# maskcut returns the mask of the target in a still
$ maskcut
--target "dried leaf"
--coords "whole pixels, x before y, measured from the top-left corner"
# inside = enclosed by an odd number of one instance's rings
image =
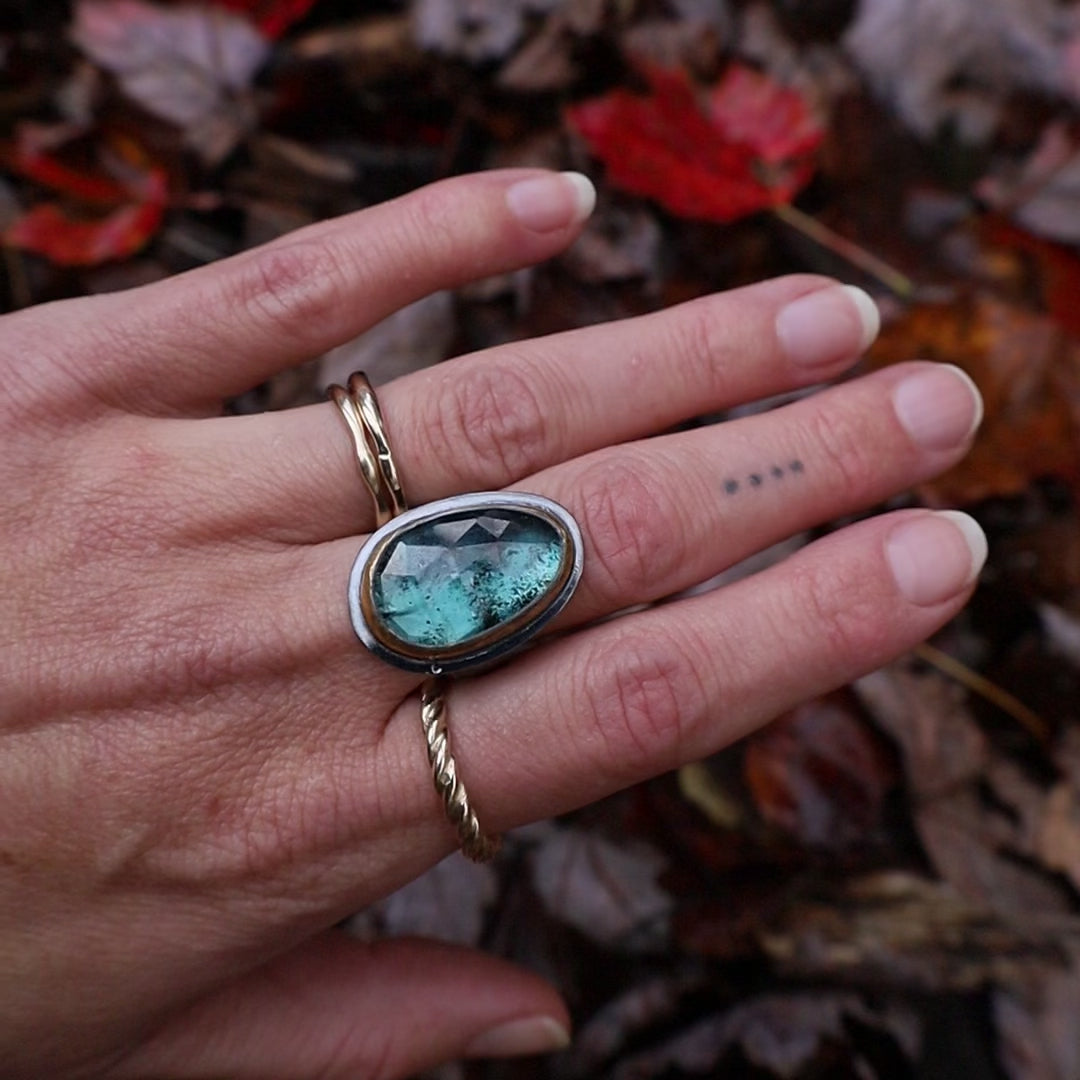
[[[531,14],[544,14],[556,8],[562,0],[413,0],[412,13],[417,43],[423,48],[475,62],[505,58],[524,34],[526,17]]]
[[[1064,941],[1080,941],[1080,921],[1031,908],[1017,924],[961,897],[950,885],[933,882],[902,871],[878,873],[846,884],[819,898],[797,899],[759,935],[763,949],[783,974],[800,978],[857,980],[880,988],[904,988],[928,991],[969,991],[992,984],[1024,986],[1033,975],[1062,962]]]
[[[956,364],[968,372],[980,388],[985,403],[985,419],[973,449],[957,468],[919,489],[924,498],[935,505],[968,505],[989,497],[1019,494],[1036,478],[1057,477],[1080,491],[1080,400],[1073,400],[1071,387],[1080,376],[1080,343],[1063,333],[1053,319],[982,293],[958,303],[916,305],[900,320],[886,327],[870,357],[878,365],[919,357]]]
[[[963,704],[963,690],[935,672],[918,673],[901,661],[856,680],[854,690],[877,723],[896,741],[903,757],[907,782],[916,798],[926,800],[952,792],[965,783],[977,780],[983,773],[989,759],[989,749],[985,738]]]
[[[929,137],[948,123],[968,140],[983,140],[995,129],[1001,104],[1013,89],[1024,86],[1060,93],[1074,93],[1075,85],[1067,64],[1071,29],[1056,0],[861,0],[856,21],[845,37],[845,45],[868,79],[917,133]]]
[[[255,121],[255,109],[247,95],[255,74],[268,55],[268,42],[244,16],[192,3],[165,9],[139,0],[78,0],[71,36],[90,58],[114,75],[127,94],[147,111],[182,128],[188,143],[210,161],[220,160]]]
[[[702,972],[682,972],[649,980],[632,987],[605,1005],[576,1033],[570,1054],[569,1072],[574,1076],[595,1077],[602,1063],[612,1057],[624,1046],[646,1029],[669,1020],[677,1011],[681,1000],[685,995],[702,988],[706,981]]]
[[[582,829],[555,830],[531,856],[533,884],[551,914],[602,944],[632,948],[655,944],[665,938],[673,900],[657,881],[667,862],[654,848],[636,841],[617,844]]]
[[[322,386],[346,382],[350,373],[357,370],[364,370],[376,386],[399,376],[430,366],[446,358],[456,327],[453,298],[448,291],[434,293],[401,309],[362,335],[328,353],[320,362],[319,381]]]
[[[838,1047],[856,1076],[872,1077],[876,1074],[855,1044],[846,1022],[850,1018],[865,1026],[893,1036],[900,1048],[898,1067],[917,1052],[920,1037],[918,1021],[912,1014],[896,1009],[883,1013],[870,1009],[855,996],[843,994],[783,995],[763,995],[720,1015],[712,1016],[684,1030],[657,1048],[628,1057],[612,1073],[614,1080],[633,1080],[666,1075],[675,1068],[694,1075],[714,1075],[727,1054],[738,1049],[748,1065],[785,1080],[821,1071],[821,1055],[833,1060]]]
[[[138,194],[141,198],[94,219],[79,218],[57,203],[42,203],[32,208],[11,224],[4,234],[5,243],[40,255],[61,266],[88,266],[129,257],[141,249],[158,231],[163,221],[167,195],[167,182],[163,170],[152,170],[140,183],[138,192],[128,189],[127,194],[130,199]]]
[[[733,64],[720,82],[702,98],[683,72],[650,66],[643,69],[651,91],[646,97],[619,88],[605,96],[580,103],[567,110],[568,123],[584,138],[591,151],[605,163],[611,184],[629,192],[653,198],[676,215],[726,223],[791,199],[810,179],[814,170],[813,154],[822,139],[822,129],[800,95],[747,68]]]
[[[250,17],[263,35],[271,39],[277,39],[291,26],[306,16],[315,5],[318,0],[213,0],[219,6]]]
[[[744,757],[744,777],[763,819],[789,832],[809,847],[842,849],[865,839],[878,823],[884,799],[896,780],[885,750],[845,695],[836,694],[806,703],[782,717],[747,740]]]
[[[1080,965],[1073,949],[1069,966],[1047,967],[1032,986],[1003,989],[996,992],[993,1001],[995,1026],[999,1036],[1001,1063],[1011,1080],[1069,1080],[1080,1075],[1080,1027],[1076,1024],[1080,1011]]]
[[[477,945],[480,941],[487,910],[497,897],[497,877],[491,865],[473,863],[456,852],[425,873],[350,921],[349,932],[359,937],[371,937],[377,934],[393,936],[419,936],[466,945]]]

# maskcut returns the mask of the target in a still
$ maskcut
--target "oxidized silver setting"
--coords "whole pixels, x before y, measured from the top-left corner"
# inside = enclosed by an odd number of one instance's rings
[[[534,494],[506,492],[477,492],[447,498],[398,514],[372,534],[359,551],[349,576],[348,595],[350,617],[357,637],[374,654],[389,663],[406,670],[433,675],[449,674],[491,666],[522,648],[567,605],[580,579],[583,565],[583,543],[580,528],[571,513],[555,501]],[[439,649],[423,648],[396,638],[375,618],[371,600],[373,573],[383,550],[403,533],[411,529],[463,511],[485,512],[516,509],[539,517],[555,529],[562,543],[562,561],[557,578],[550,590],[508,622],[451,647]]]

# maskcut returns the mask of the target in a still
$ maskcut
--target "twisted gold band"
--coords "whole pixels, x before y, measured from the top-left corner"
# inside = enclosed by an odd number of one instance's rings
[[[454,759],[451,752],[449,731],[446,722],[446,705],[443,679],[436,677],[426,681],[421,691],[421,720],[427,743],[429,761],[436,790],[442,798],[447,815],[456,828],[462,851],[470,860],[481,862],[491,859],[500,849],[500,838],[484,834],[470,805],[464,783],[458,778]]]
[[[364,373],[354,372],[347,381],[347,388],[334,384],[326,391],[337,406],[349,430],[361,476],[374,501],[377,526],[381,527],[407,508],[375,393]],[[458,778],[456,764],[452,755],[446,717],[445,680],[433,676],[421,688],[421,717],[435,789],[442,800],[449,820],[455,826],[463,853],[473,861],[486,861],[493,857],[500,847],[500,839],[484,833],[470,804],[464,783]]]

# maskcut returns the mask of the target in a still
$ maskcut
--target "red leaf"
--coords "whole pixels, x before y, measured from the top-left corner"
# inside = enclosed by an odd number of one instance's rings
[[[685,72],[652,67],[643,70],[652,90],[646,97],[622,89],[567,109],[567,119],[606,165],[611,183],[632,193],[654,198],[674,214],[726,223],[791,199],[809,180],[814,170],[813,154],[824,135],[801,96],[752,70],[734,64],[703,102]]]
[[[243,14],[249,15],[266,38],[275,39],[281,36],[291,25],[304,17],[313,7],[318,0],[217,0],[218,6]]]
[[[84,174],[66,165],[46,153],[20,145],[17,149],[11,167],[27,178],[83,201],[114,206],[131,198],[129,188],[108,177]]]
[[[163,218],[167,194],[165,173],[154,169],[139,186],[140,192],[126,190],[123,195],[130,200],[136,194],[141,196],[140,201],[121,206],[103,217],[91,220],[77,218],[57,203],[42,203],[32,208],[15,221],[4,234],[5,243],[39,254],[57,264],[67,266],[85,266],[128,257],[140,250],[160,226]]]
[[[895,781],[894,771],[880,740],[859,715],[848,697],[836,694],[804,704],[752,737],[747,744],[744,759],[744,777],[762,817],[810,846],[840,849],[862,840],[877,825],[884,798]]]

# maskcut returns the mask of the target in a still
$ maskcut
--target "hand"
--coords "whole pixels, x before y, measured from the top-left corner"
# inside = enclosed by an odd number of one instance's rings
[[[429,776],[416,695],[421,679],[378,661],[355,640],[345,601],[348,570],[373,517],[343,425],[330,402],[279,414],[222,418],[221,400],[346,340],[421,294],[551,257],[573,239],[590,207],[586,186],[543,172],[515,170],[454,179],[158,285],[24,311],[0,320],[6,391],[0,401],[0,542],[6,574],[0,604],[0,1074],[11,1077],[402,1077],[449,1057],[546,1049],[565,1037],[565,1006],[541,980],[490,957],[415,941],[360,944],[330,928],[422,871],[455,845]],[[868,519],[833,533],[766,571],[720,590],[599,622],[605,616],[685,590],[783,537],[874,504],[949,467],[963,455],[979,418],[978,396],[963,375],[928,363],[902,364],[753,417],[662,436],[681,420],[836,376],[854,361],[876,327],[866,298],[818,277],[793,277],[695,301],[659,314],[492,349],[395,381],[379,393],[405,490],[414,506],[453,493],[511,487],[552,496],[578,517],[586,540],[582,584],[545,642],[492,673],[452,683],[448,698],[457,758],[485,827],[497,831],[566,810],[723,747],[796,702],[878,666],[935,631],[964,604],[986,549],[969,518],[914,510]]]

